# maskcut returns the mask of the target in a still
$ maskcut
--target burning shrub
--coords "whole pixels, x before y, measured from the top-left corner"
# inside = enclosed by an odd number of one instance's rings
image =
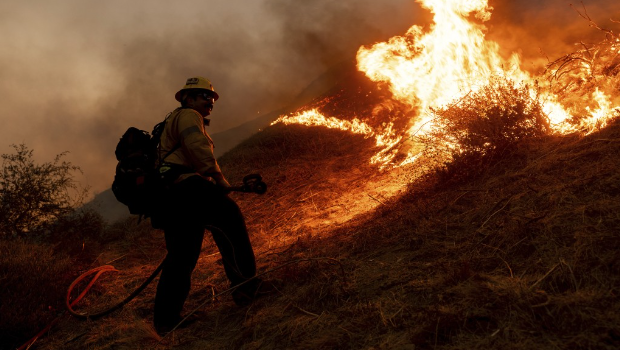
[[[546,77],[550,84],[550,90],[557,95],[562,103],[573,116],[571,123],[583,129],[599,129],[605,126],[607,122],[605,117],[613,112],[612,106],[617,106],[620,101],[618,94],[620,90],[620,36],[608,30],[602,29],[588,17],[586,12],[579,14],[590,22],[590,26],[599,29],[605,36],[603,40],[594,44],[580,43],[581,49],[563,56],[549,64],[546,71]],[[619,109],[615,107],[615,114],[619,113]]]
[[[481,169],[481,165],[494,162],[506,155],[519,143],[544,136],[550,129],[549,120],[543,111],[537,90],[523,84],[518,84],[504,77],[494,77],[489,83],[478,91],[470,93],[456,102],[440,110],[433,110],[434,118],[430,132],[421,139],[428,146],[428,150],[435,158],[439,157],[448,170],[456,168]]]

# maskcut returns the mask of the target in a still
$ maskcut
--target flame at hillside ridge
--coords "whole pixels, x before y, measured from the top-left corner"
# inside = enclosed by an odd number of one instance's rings
[[[317,125],[327,126],[327,128],[336,129],[347,131],[357,134],[361,134],[369,136],[374,133],[370,126],[356,118],[351,121],[343,120],[333,117],[327,118],[324,116],[316,109],[307,110],[292,116],[282,116],[277,121],[272,123],[272,125],[278,122],[286,125],[293,124],[298,124],[310,126]]]
[[[402,142],[429,131],[432,121],[431,109],[439,109],[471,92],[475,92],[488,83],[493,77],[502,76],[514,81],[534,85],[535,81],[527,72],[520,70],[520,59],[515,53],[506,61],[499,54],[499,44],[485,40],[484,26],[468,19],[472,13],[479,22],[490,20],[490,9],[487,0],[416,0],[434,14],[434,23],[425,35],[422,28],[414,24],[404,36],[397,36],[369,48],[361,47],[357,53],[358,66],[371,80],[387,83],[395,99],[418,111],[409,121],[409,130],[388,130],[379,135],[369,126],[356,119],[350,122],[324,117],[316,110],[301,112],[294,116],[284,116],[273,122],[295,123],[332,127],[376,137],[381,150],[370,162],[383,164],[392,163],[398,153],[408,153],[407,158],[399,164],[411,163],[416,157]],[[539,97],[554,129],[561,133],[575,131],[577,127],[566,122],[572,115],[557,102],[557,97],[549,93],[542,92]],[[604,126],[614,108],[608,96],[596,89],[590,97],[598,104],[598,108],[585,108],[591,116],[582,119],[579,129]],[[537,92],[532,89],[530,93],[534,98]]]
[[[281,123],[286,125],[293,124],[298,124],[310,126],[323,126],[332,129],[337,129],[363,135],[366,137],[375,137],[376,146],[383,148],[371,160],[372,164],[381,163],[385,163],[386,154],[392,147],[396,145],[402,140],[402,136],[396,136],[393,130],[393,124],[389,124],[384,128],[383,132],[378,132],[370,126],[356,118],[350,121],[340,119],[333,117],[328,118],[323,115],[316,109],[307,110],[290,116],[282,116],[271,124]]]

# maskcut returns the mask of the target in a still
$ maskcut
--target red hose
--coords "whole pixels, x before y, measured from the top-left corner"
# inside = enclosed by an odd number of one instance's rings
[[[69,310],[74,312],[72,307],[83,298],[92,286],[100,276],[102,273],[110,271],[118,271],[113,266],[109,265],[105,265],[103,266],[89,270],[80,276],[69,286],[66,299],[66,305]],[[75,285],[85,278],[93,273],[97,273],[82,292],[74,301],[70,302],[70,295]],[[25,350],[30,348],[36,341],[40,337],[48,331],[54,325],[60,320],[61,315],[52,321],[44,328],[32,338],[17,350]]]
[[[77,278],[69,287],[67,291],[66,302],[66,306],[71,314],[77,313],[71,308],[80,301],[86,294],[99,277],[105,272],[111,271],[118,272],[113,266],[109,265],[105,265],[97,268],[92,269],[86,272]],[[96,274],[79,296],[72,302],[70,302],[70,297],[74,287],[81,281],[93,273],[97,273]]]

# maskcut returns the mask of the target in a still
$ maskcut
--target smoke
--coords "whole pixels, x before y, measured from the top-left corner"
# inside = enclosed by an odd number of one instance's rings
[[[48,161],[63,151],[69,151],[68,159],[85,171],[78,180],[98,192],[109,188],[115,167],[114,150],[118,139],[129,125],[148,130],[177,105],[173,95],[189,76],[202,75],[210,78],[221,97],[216,104],[212,117],[211,134],[225,130],[286,105],[312,81],[331,66],[345,59],[353,59],[358,48],[402,34],[413,24],[427,25],[431,16],[413,0],[353,1],[316,0],[302,1],[280,0],[257,0],[240,2],[221,0],[183,0],[172,2],[148,2],[63,0],[59,1],[32,0],[0,3],[0,94],[0,113],[3,123],[0,133],[0,153],[11,152],[9,145],[23,143],[33,150],[38,161]],[[540,67],[541,49],[553,58],[573,48],[583,32],[593,31],[564,0],[526,1],[492,0],[493,14],[487,25],[490,38],[499,42],[507,52],[520,51],[526,62],[535,62]],[[615,1],[595,0],[585,3],[589,13],[598,20],[604,15],[619,18]]]
[[[486,25],[488,29],[488,39],[498,42],[506,56],[513,52],[521,53],[523,68],[533,73],[540,73],[548,63],[568,53],[583,49],[582,43],[587,45],[600,42],[605,39],[605,32],[593,27],[589,21],[580,15],[589,16],[592,21],[602,29],[611,30],[615,33],[620,33],[620,23],[615,23],[611,20],[620,21],[620,2],[613,0],[585,0],[580,2],[565,0],[527,0],[521,1],[499,0],[490,0],[490,5],[494,7],[491,20]]]
[[[286,105],[314,79],[332,65],[346,59],[353,59],[356,48],[363,44],[388,38],[406,30],[415,19],[415,4],[410,0],[389,0],[378,3],[368,0],[351,1],[346,6],[327,0],[303,2],[262,0],[242,2],[186,0],[171,2],[130,3],[118,0],[100,1],[65,0],[59,1],[32,0],[27,2],[5,2],[0,5],[1,22],[0,53],[0,115],[4,122],[0,132],[0,153],[11,152],[9,145],[23,143],[35,151],[35,159],[46,162],[65,150],[70,152],[66,159],[81,167],[85,174],[78,179],[96,192],[109,188],[115,167],[114,150],[117,140],[128,126],[135,126],[147,130],[178,105],[173,96],[189,76],[202,75],[210,78],[221,97],[215,107],[210,133],[222,131]]]

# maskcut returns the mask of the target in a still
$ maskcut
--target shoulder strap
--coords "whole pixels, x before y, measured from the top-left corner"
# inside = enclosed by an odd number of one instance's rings
[[[167,151],[167,153],[162,159],[161,157],[160,163],[164,160],[180,147],[180,144],[175,145],[168,153]]]
[[[163,121],[155,125],[155,126],[152,133],[154,137],[157,137],[157,147],[159,148],[161,144],[161,136],[165,127],[165,125],[168,119],[174,111],[168,113]],[[166,155],[162,158],[159,152],[158,153],[160,156],[159,162],[160,164],[169,156],[178,149],[181,147],[180,143],[177,143],[170,151],[166,153]]]

